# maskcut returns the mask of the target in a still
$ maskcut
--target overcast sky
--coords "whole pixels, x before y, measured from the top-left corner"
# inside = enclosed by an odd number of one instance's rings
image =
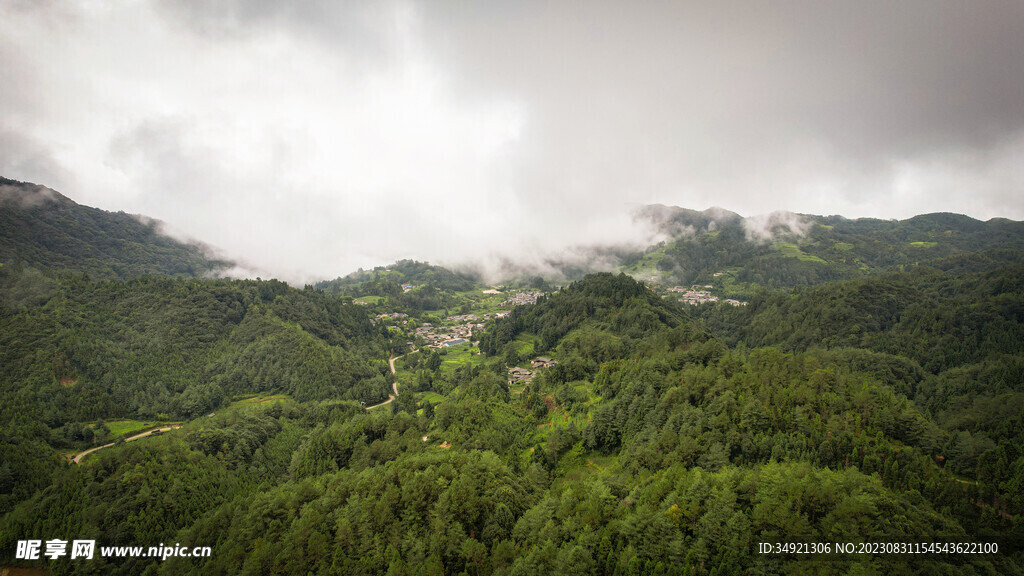
[[[1024,220],[1024,2],[976,0],[673,2],[366,2],[250,0],[0,0],[0,175],[50,186],[80,203],[164,219],[174,231],[203,240],[263,271],[295,281],[326,277],[407,257],[448,263],[500,254],[518,257],[580,244],[646,240],[629,222],[630,208],[653,202],[699,209],[718,205],[748,216],[774,211],[901,218],[937,210]]]

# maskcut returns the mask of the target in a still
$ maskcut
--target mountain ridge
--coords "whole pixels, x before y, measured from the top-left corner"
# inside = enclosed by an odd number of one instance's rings
[[[163,233],[161,221],[140,215],[131,215],[124,212],[111,212],[79,204],[60,193],[44,186],[0,177],[0,263],[15,264],[85,273],[100,279],[125,279],[148,274],[199,277],[217,276],[229,269],[234,263],[211,256],[209,247],[198,242],[182,242]]]

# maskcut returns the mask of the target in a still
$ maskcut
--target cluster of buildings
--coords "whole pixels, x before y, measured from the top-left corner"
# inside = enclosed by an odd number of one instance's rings
[[[483,324],[468,323],[449,327],[436,327],[429,323],[425,323],[415,329],[415,335],[425,341],[427,346],[435,348],[454,346],[468,342],[471,336],[473,329],[483,329]]]
[[[509,368],[509,385],[522,384],[529,384],[532,380],[534,376],[534,371],[518,367]]]
[[[688,290],[683,293],[680,301],[687,304],[693,305],[718,301],[718,296],[713,296],[710,292],[704,291]]]
[[[707,289],[709,290],[714,287],[711,285],[701,285],[695,284],[688,288],[681,286],[677,286],[667,289],[667,292],[674,293],[685,293]]]
[[[553,366],[559,363],[557,361],[550,358],[544,357],[536,357],[531,362],[532,367],[537,368],[544,368]]]
[[[695,284],[688,288],[681,286],[677,286],[667,289],[667,292],[681,294],[680,302],[692,305],[707,303],[711,303],[719,301],[719,297],[713,295],[708,291],[714,287],[710,284],[704,285]],[[740,306],[745,305],[748,303],[732,299],[724,299],[723,302],[734,306]],[[715,276],[722,274],[716,272]]]
[[[680,302],[692,305],[715,302],[719,301],[719,298],[706,291],[699,291],[691,290],[683,293]],[[735,306],[746,306],[747,302],[740,301],[733,299],[723,299],[724,303]]]
[[[518,293],[508,299],[503,303],[506,305],[510,305],[514,306],[530,304],[535,304],[539,297],[543,296],[543,292],[521,292],[523,293]]]
[[[383,313],[378,315],[370,320],[372,324],[377,324],[378,321],[385,321],[390,319],[392,320],[399,321],[403,324],[408,324],[408,315],[403,313]],[[356,302],[362,304],[366,304],[363,302]]]
[[[559,364],[556,360],[544,357],[538,357],[531,360],[531,365],[533,370],[517,367],[509,368],[509,385],[520,384],[529,384],[535,376],[537,369],[546,368]]]
[[[478,316],[471,314],[463,315],[449,316],[445,319],[448,321],[455,322],[471,322],[479,320]]]

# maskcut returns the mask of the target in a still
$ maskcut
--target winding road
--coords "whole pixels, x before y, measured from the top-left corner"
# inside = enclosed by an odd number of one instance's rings
[[[130,442],[153,434],[157,432],[166,432],[171,430],[180,428],[180,425],[172,425],[166,427],[151,429],[146,431],[129,437],[125,439],[125,442]],[[80,464],[81,460],[86,456],[96,451],[116,445],[116,442],[112,442],[101,446],[95,447],[72,456],[71,461],[76,464]]]
[[[378,404],[366,407],[365,409],[368,410],[373,409],[388,404],[393,401],[398,394],[397,387],[397,380],[392,384],[393,394],[389,395],[388,399]],[[394,365],[394,361],[404,356],[404,354],[399,356],[393,356],[389,357],[389,364],[392,375],[396,374],[396,370]]]
[[[179,424],[166,427],[152,429],[126,438],[124,442],[130,442],[150,435],[156,432],[166,432],[171,430],[180,428]],[[117,443],[115,441],[107,444],[100,446],[75,454],[71,459],[72,463],[79,464],[84,457],[96,451],[113,446]],[[390,403],[394,400],[398,393],[397,381],[392,384],[393,394],[389,395],[388,399],[378,404],[366,407],[367,411]],[[394,364],[395,360],[403,357],[404,355],[389,357],[389,365],[392,375],[396,374],[396,370]]]

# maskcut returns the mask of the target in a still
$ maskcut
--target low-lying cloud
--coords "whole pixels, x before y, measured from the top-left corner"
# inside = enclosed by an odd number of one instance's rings
[[[0,184],[0,203],[9,202],[16,204],[19,208],[31,208],[40,206],[56,198],[57,196],[52,189],[39,185],[22,186],[22,185]]]
[[[771,242],[782,235],[804,236],[813,223],[805,217],[787,211],[778,211],[767,214],[751,216],[743,219],[743,224],[746,240],[761,243]]]

